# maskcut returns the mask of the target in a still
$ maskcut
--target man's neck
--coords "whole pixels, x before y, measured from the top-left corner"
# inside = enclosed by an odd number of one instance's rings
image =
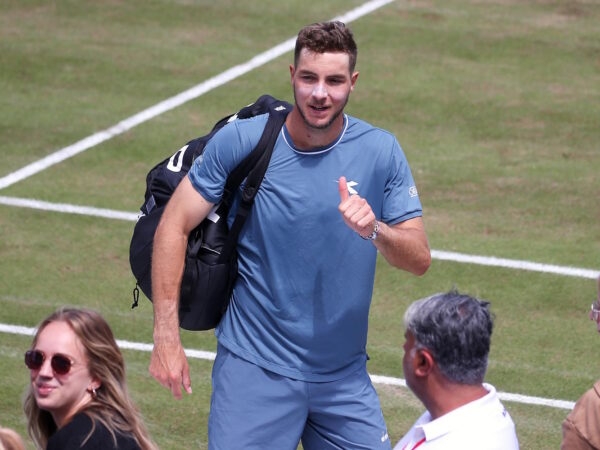
[[[332,124],[326,128],[321,129],[308,126],[297,109],[298,108],[294,108],[287,118],[285,123],[288,132],[293,142],[294,147],[300,150],[309,151],[327,146],[336,140],[342,131],[344,124],[344,114],[340,114]]]
[[[443,383],[423,401],[433,420],[438,418],[456,409],[474,401],[482,398],[489,393],[482,384],[474,385],[468,385],[452,383]]]

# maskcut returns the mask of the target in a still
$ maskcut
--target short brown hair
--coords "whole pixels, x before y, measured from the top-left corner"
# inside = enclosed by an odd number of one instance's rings
[[[297,66],[301,51],[305,48],[315,53],[336,52],[345,53],[349,55],[350,70],[351,74],[355,69],[357,57],[357,47],[351,30],[343,23],[339,21],[333,21],[329,22],[322,22],[309,25],[300,30],[296,41],[294,57],[294,64]]]

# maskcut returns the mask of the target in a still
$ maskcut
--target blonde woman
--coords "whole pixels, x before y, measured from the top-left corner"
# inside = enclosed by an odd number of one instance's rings
[[[92,310],[75,308],[61,308],[42,321],[37,330],[30,350],[25,353],[25,363],[30,371],[30,383],[24,402],[24,410],[28,420],[28,432],[39,449],[54,450],[86,449],[119,450],[156,450],[157,446],[149,436],[140,413],[130,397],[126,383],[124,360],[108,324],[100,314]]]

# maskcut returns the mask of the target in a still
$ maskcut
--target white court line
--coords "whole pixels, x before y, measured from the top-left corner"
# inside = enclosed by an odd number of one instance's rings
[[[462,263],[500,267],[512,269],[523,270],[592,279],[597,279],[600,275],[600,271],[590,269],[553,265],[526,261],[476,255],[472,255],[436,250],[431,250],[431,255],[433,259],[452,261]],[[68,213],[131,221],[137,221],[138,213],[129,212],[60,203],[52,203],[44,201],[12,197],[0,196],[0,204],[19,207],[23,207],[63,213]]]
[[[84,215],[98,217],[131,221],[137,221],[139,213],[126,212],[92,207],[75,205],[62,203],[54,203],[38,200],[12,197],[0,196],[0,204],[11,206],[22,207],[47,211]]]
[[[270,49],[257,55],[245,63],[236,66],[191,88],[121,121],[112,127],[96,133],[5,176],[0,179],[0,189],[3,189],[29,177],[127,131],[149,120],[186,103],[255,69],[294,49],[296,37],[293,37]],[[370,13],[395,0],[372,0],[334,19],[348,23]]]
[[[500,399],[506,401],[517,403],[535,405],[563,409],[572,409],[576,402],[569,401],[529,396],[517,394],[498,392]],[[35,332],[34,328],[4,324],[0,323],[0,332],[20,335],[33,336]],[[393,386],[406,387],[405,379],[369,374],[373,383]],[[121,349],[126,349],[147,352],[152,352],[153,344],[131,342],[117,339],[117,343]],[[213,352],[190,349],[185,349],[185,354],[190,358],[214,361],[216,354]]]
[[[572,267],[554,265],[517,260],[475,255],[470,255],[453,252],[449,252],[436,250],[431,250],[431,255],[433,259],[453,261],[456,262],[508,268],[513,269],[533,271],[538,272],[593,279],[599,278],[600,272],[596,270]]]

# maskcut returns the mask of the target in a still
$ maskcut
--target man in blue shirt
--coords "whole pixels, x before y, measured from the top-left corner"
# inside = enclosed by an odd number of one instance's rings
[[[237,245],[239,272],[228,310],[216,330],[218,349],[213,369],[213,389],[209,422],[209,449],[296,449],[300,439],[305,450],[337,448],[368,449],[391,448],[376,392],[366,371],[366,344],[369,312],[378,250],[392,266],[420,275],[426,272],[431,260],[417,189],[403,151],[393,135],[344,113],[344,108],[359,76],[355,69],[357,50],[351,31],[339,21],[309,25],[299,32],[290,74],[295,103],[278,138],[271,161]],[[155,320],[154,347],[150,367],[152,375],[179,399],[182,387],[191,394],[189,369],[178,334],[178,300],[187,236],[220,200],[227,176],[257,143],[267,120],[266,115],[231,122],[216,134],[171,198],[155,236],[152,271]],[[235,201],[229,221],[235,212]]]

